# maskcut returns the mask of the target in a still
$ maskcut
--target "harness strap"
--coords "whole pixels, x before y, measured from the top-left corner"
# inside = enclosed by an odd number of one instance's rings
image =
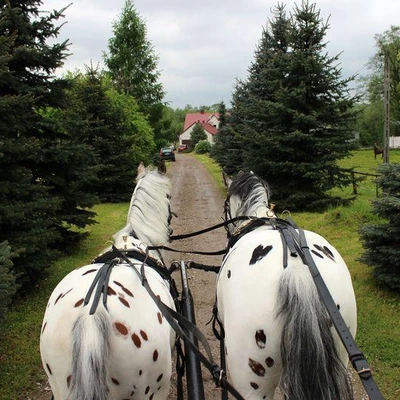
[[[132,267],[142,281],[142,283],[146,290],[173,329],[185,343],[200,359],[210,372],[217,386],[224,387],[236,398],[240,400],[245,400],[227,380],[225,371],[221,370],[219,366],[214,362],[209,344],[203,333],[191,322],[161,301],[154,293],[150,287],[145,276],[141,276],[139,272],[125,255],[121,252],[120,256],[124,261]],[[185,332],[191,332],[198,340],[202,345],[206,353],[206,357],[189,338]],[[112,245],[114,251],[119,252],[119,250]]]
[[[371,400],[384,400],[372,376],[371,371],[363,354],[357,346],[355,341],[349,330],[328,289],[312,257],[306,241],[304,230],[299,228],[299,245],[301,250],[300,254],[304,262],[308,267],[313,278],[321,299],[322,300],[340,338],[349,356],[350,361],[357,372],[366,391]]]
[[[93,292],[96,289],[92,305],[89,312],[90,316],[94,314],[96,310],[100,300],[101,294],[103,294],[103,305],[107,310],[107,293],[109,280],[111,271],[114,266],[118,261],[114,259],[109,261],[102,266],[98,271],[85,297],[84,302],[85,307],[89,302]]]
[[[211,252],[193,251],[182,250],[174,249],[163,245],[161,246],[148,246],[148,250],[163,250],[180,253],[194,254],[205,255],[220,255],[225,254],[226,250],[226,248],[216,251]]]

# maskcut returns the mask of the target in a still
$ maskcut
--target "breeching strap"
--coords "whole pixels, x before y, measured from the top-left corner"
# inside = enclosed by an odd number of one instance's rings
[[[312,257],[306,241],[304,230],[298,227],[299,234],[297,239],[301,250],[299,253],[305,263],[308,267],[312,276],[320,296],[340,338],[349,356],[351,363],[358,374],[365,389],[371,400],[382,400],[384,399],[379,389],[374,380],[370,369],[366,359],[358,347],[339,311]],[[291,229],[292,234],[296,234],[295,230]]]
[[[117,252],[120,258],[124,260],[127,264],[131,266],[141,280],[143,285],[148,293],[170,325],[178,335],[193,352],[198,356],[201,361],[210,372],[214,380],[215,384],[219,387],[226,388],[237,400],[245,400],[235,388],[228,382],[225,371],[224,371],[214,362],[209,344],[205,336],[194,324],[161,301],[155,294],[150,287],[144,274],[144,270],[142,267],[142,273],[139,272],[128,258],[114,246],[112,246],[113,251]],[[206,357],[190,339],[185,332],[190,331],[202,345],[206,353]]]

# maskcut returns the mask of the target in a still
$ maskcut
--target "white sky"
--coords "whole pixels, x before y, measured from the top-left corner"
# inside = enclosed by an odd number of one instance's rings
[[[135,0],[133,5],[146,22],[148,37],[154,47],[155,53],[159,56],[158,69],[161,73],[160,80],[167,93],[165,99],[173,108],[183,108],[187,103],[195,106],[216,104],[222,100],[229,105],[235,81],[246,77],[248,68],[254,57],[254,51],[268,19],[272,17],[271,10],[278,2],[274,0]],[[374,36],[389,29],[391,25],[400,25],[400,0],[316,0],[316,6],[325,22],[329,16],[330,28],[326,37],[330,57],[341,53],[340,62],[343,78],[356,74],[366,75],[366,63],[376,52]],[[102,63],[102,51],[108,51],[108,41],[112,36],[112,23],[117,21],[126,0],[76,0],[66,11],[59,41],[69,38],[71,55],[67,60],[62,71],[78,69],[84,70],[84,65]],[[69,4],[69,0],[43,0],[42,10],[60,9]],[[287,11],[291,11],[294,3],[301,4],[301,0],[285,2]]]

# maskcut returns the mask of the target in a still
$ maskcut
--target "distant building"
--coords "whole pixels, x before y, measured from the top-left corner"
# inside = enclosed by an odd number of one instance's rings
[[[180,135],[179,140],[179,144],[187,144],[189,147],[191,144],[191,133],[196,123],[200,124],[204,130],[207,136],[207,139],[211,145],[215,143],[215,135],[217,135],[219,127],[219,113],[207,113],[202,111],[198,113],[192,113],[186,114],[184,126],[183,131]]]
[[[389,148],[394,149],[400,148],[400,136],[390,136],[389,139]]]

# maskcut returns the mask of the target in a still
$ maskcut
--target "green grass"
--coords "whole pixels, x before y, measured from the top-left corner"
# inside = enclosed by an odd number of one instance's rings
[[[319,233],[328,239],[339,251],[346,261],[351,272],[358,305],[358,332],[356,340],[373,369],[375,378],[386,400],[395,400],[400,399],[400,296],[376,285],[370,268],[358,261],[363,249],[357,232],[361,223],[379,220],[371,212],[370,200],[375,197],[375,184],[370,179],[363,182],[359,189],[359,195],[349,208],[340,207],[331,209],[323,213],[295,213],[291,216],[302,227]],[[61,259],[52,266],[50,276],[33,290],[31,295],[15,303],[0,328],[0,400],[28,399],[27,393],[35,392],[36,382],[44,382],[46,377],[41,367],[39,348],[39,336],[43,315],[48,298],[56,285],[66,274],[76,267],[89,263],[91,259],[105,248],[110,237],[125,224],[128,204],[104,204],[95,208],[98,223],[90,228],[92,234],[82,247],[70,256]],[[353,157],[341,163],[341,167],[348,168],[355,166],[357,171],[374,173],[381,160],[374,160],[372,150],[356,151]],[[203,163],[214,178],[219,188],[224,191],[220,169],[208,156],[194,155]],[[400,152],[391,152],[391,162],[400,162]],[[342,193],[345,197],[351,195],[351,188],[345,188]]]
[[[34,288],[33,293],[15,303],[0,327],[0,400],[28,399],[28,393],[35,389],[37,382],[44,382],[46,377],[41,366],[39,347],[39,338],[42,321],[48,298],[57,284],[67,273],[80,266],[90,263],[93,257],[100,253],[107,246],[107,242],[113,234],[123,227],[126,221],[128,204],[123,203],[119,204],[103,204],[93,208],[98,215],[96,219],[98,223],[90,228],[91,234],[89,239],[72,255],[61,259],[52,266],[49,277]]]
[[[204,154],[200,154],[192,153],[206,168],[212,176],[213,177],[218,188],[221,190],[225,193],[226,189],[224,184],[222,180],[222,174],[221,169],[208,155]]]

